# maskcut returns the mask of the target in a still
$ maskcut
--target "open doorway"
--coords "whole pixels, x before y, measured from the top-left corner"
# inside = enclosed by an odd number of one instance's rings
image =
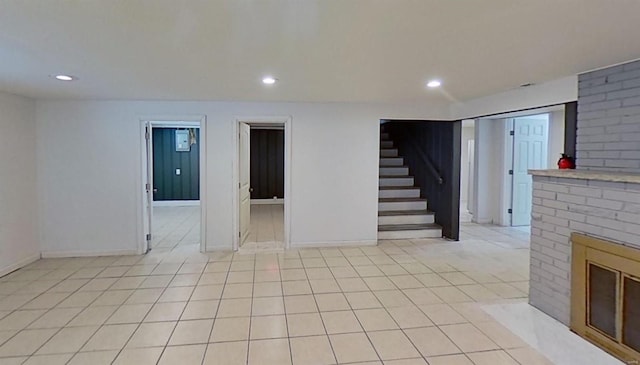
[[[286,223],[285,214],[288,210],[287,192],[288,162],[287,154],[288,148],[287,121],[249,121],[238,121],[238,239],[236,248],[249,251],[282,250],[287,246]]]
[[[204,177],[202,173],[204,144],[201,121],[143,121],[144,126],[145,150],[143,169],[145,180],[145,202],[144,227],[146,234],[144,247],[142,251],[157,250],[169,251],[175,249],[203,251],[202,238],[202,225],[203,207],[201,203]]]
[[[565,105],[556,106],[479,118],[475,120],[473,142],[473,160],[470,164],[471,172],[468,177],[470,189],[468,193],[468,209],[471,215],[471,221],[476,223],[527,228],[530,224],[532,203],[532,182],[527,170],[534,169],[549,169],[556,168],[556,161],[564,151],[565,121]]]

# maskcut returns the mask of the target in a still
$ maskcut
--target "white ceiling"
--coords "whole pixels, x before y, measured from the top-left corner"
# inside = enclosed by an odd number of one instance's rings
[[[539,83],[640,57],[640,1],[631,0],[254,0],[205,1],[201,0],[0,0],[0,90],[40,98],[66,98],[269,101],[445,103],[466,100],[511,89],[528,82]],[[77,82],[63,83],[48,77],[57,73],[67,73],[80,77]],[[442,78],[443,86],[440,90],[428,90],[423,86],[428,79]],[[275,75],[280,81],[270,88],[259,82],[265,74]]]

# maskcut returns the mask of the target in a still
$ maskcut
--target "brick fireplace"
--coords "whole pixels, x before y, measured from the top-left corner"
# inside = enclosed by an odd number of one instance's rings
[[[547,170],[531,171],[533,178],[533,202],[531,231],[530,304],[569,326],[571,315],[571,257],[572,247],[570,239],[572,233],[584,234],[609,241],[622,246],[640,248],[640,60],[588,73],[579,76],[577,137],[576,151],[577,170]]]

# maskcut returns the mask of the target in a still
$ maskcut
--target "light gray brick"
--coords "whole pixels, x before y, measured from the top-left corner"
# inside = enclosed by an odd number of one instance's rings
[[[620,158],[627,159],[640,159],[640,151],[620,151]]]
[[[607,125],[604,130],[608,133],[633,133],[640,132],[640,124],[619,124],[615,125]]]
[[[636,247],[640,247],[640,237],[636,234],[624,232],[608,229],[604,229],[600,236],[604,238],[620,242],[629,245]]]
[[[584,96],[580,98],[580,102],[583,104],[587,104],[595,102],[606,101],[604,100],[621,99],[627,97],[633,97],[637,95],[614,96],[610,97],[609,96],[610,94],[614,94],[612,93],[614,92],[607,94],[604,93],[587,96]]]
[[[604,149],[604,143],[598,143],[580,142],[578,139],[577,144],[577,149],[580,151],[599,151]]]
[[[546,215],[555,216],[556,212],[555,209],[550,208],[539,205],[534,205],[532,208],[532,212],[541,214]]]
[[[631,98],[635,97],[640,96],[640,88],[634,88],[632,89],[628,89],[617,91],[611,92],[606,94],[606,99],[610,100],[615,99],[622,99]],[[601,101],[599,100],[595,100],[598,98],[595,98],[594,101]],[[595,95],[591,97],[594,97],[599,95]]]
[[[562,278],[566,278],[569,279],[568,272],[553,265],[552,265],[542,262],[541,265],[541,269],[554,275],[554,276],[558,276]]]
[[[621,70],[621,72],[617,72],[609,75],[607,78],[608,82],[613,82],[629,80],[635,79],[640,77],[640,70]]]
[[[622,231],[624,231],[625,227],[625,223],[610,219],[603,218],[597,217],[587,217],[587,222],[585,223],[590,224],[596,226]]]
[[[585,204],[587,200],[587,198],[583,196],[578,195],[564,194],[559,194],[556,198],[556,200],[563,202],[571,203],[576,204]]]
[[[621,152],[622,151],[588,151],[587,153],[587,157],[589,158],[610,159],[615,159],[620,158]]]
[[[571,186],[573,187],[570,187],[569,193],[573,195],[577,195],[585,197],[599,198],[602,197],[602,190],[597,188],[585,187]]]
[[[633,97],[627,98],[622,100],[622,106],[635,106],[640,105],[640,96],[638,97]],[[634,89],[633,89],[631,90],[636,90]]]
[[[569,193],[569,187],[564,185],[556,184],[552,184],[546,183],[548,184],[543,184],[542,189],[548,191],[552,192],[565,193]]]
[[[640,150],[640,141],[636,141],[638,142],[623,142],[609,143],[605,143],[604,145],[607,150],[621,150],[619,151],[628,150],[636,151]]]
[[[542,216],[542,221],[546,223],[552,224],[554,227],[554,232],[556,231],[556,227],[569,227],[569,220],[567,219],[549,216]]]
[[[586,222],[586,215],[584,214],[568,211],[557,211],[556,216],[562,218],[578,222]]]
[[[592,71],[584,74],[585,79],[586,78],[591,78],[604,77],[618,73],[624,72],[624,64],[614,66],[605,68],[598,70]]]
[[[576,213],[583,214],[587,216],[592,216],[606,218],[612,218],[610,219],[616,218],[617,210],[613,210],[605,209],[593,206],[581,205],[575,205],[570,207],[570,211]]]
[[[634,115],[625,115],[620,117],[620,124],[634,124],[639,122],[640,120],[640,115],[632,114]]]
[[[636,132],[629,132],[621,134],[621,140],[626,142],[627,141],[640,141],[640,133]]]
[[[599,235],[599,237],[602,233],[602,227],[599,227],[584,223],[578,222],[570,221],[570,228],[574,229],[577,232],[590,234]]]
[[[638,69],[640,69],[640,61],[632,61],[634,62],[625,63],[623,66],[623,70],[626,71]]]
[[[543,247],[541,252],[532,252],[531,255],[532,260],[535,260],[536,264],[535,266],[537,267],[541,267],[541,263],[544,262],[550,265],[554,264],[553,263],[553,257],[543,252],[546,250],[547,251],[553,251],[553,250]]]
[[[600,102],[595,102],[586,104],[582,103],[578,103],[578,111],[588,111],[605,110],[609,110],[614,108],[618,108],[622,106],[622,101],[618,99],[608,100]]]
[[[545,207],[556,209],[564,210],[568,210],[568,203],[564,202],[556,201],[558,200],[543,199],[543,201],[542,205]]]
[[[552,191],[538,190],[533,190],[533,197],[535,197],[547,199],[556,199],[557,193]]]
[[[562,260],[568,262],[570,256],[562,252],[556,251],[555,249],[551,249],[544,247],[542,249],[542,254],[539,256],[546,256],[550,258],[550,262],[544,261],[549,264],[553,264],[554,260],[555,259]]]
[[[594,198],[589,197],[587,200],[587,205],[594,207],[609,209],[614,210],[620,210],[624,207],[624,203],[617,201],[612,201],[604,199]]]
[[[624,183],[614,182],[605,181],[593,180],[589,180],[588,183],[589,186],[594,187],[610,189],[619,189],[624,190],[626,187]]]
[[[636,88],[640,87],[640,78],[636,78],[634,79],[626,80],[622,82],[622,88],[627,89]]]
[[[557,243],[564,244],[568,242],[568,237],[560,235],[554,232],[550,231],[543,231],[543,235],[542,233],[543,238],[554,243],[554,244]],[[550,248],[556,247],[555,246],[555,245],[550,246]]]
[[[637,224],[635,225],[640,225],[640,214],[636,214],[624,212],[618,212],[617,217],[617,219],[623,222],[632,223]]]
[[[606,199],[615,200],[623,202],[627,202],[631,203],[640,204],[640,192],[637,193],[635,192],[616,190],[615,191],[609,190],[605,190],[602,196]]]
[[[564,253],[568,255],[571,255],[571,247],[569,243],[565,244],[557,244],[555,245],[555,249],[556,251]],[[567,231],[570,231],[568,228]]]
[[[608,109],[606,110],[605,114],[610,117],[615,116],[627,116],[636,115],[640,114],[640,106],[633,106],[631,107],[623,107]],[[594,111],[593,113],[600,112],[598,111]]]

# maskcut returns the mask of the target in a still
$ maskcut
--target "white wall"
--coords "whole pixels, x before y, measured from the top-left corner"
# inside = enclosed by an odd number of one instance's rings
[[[505,207],[508,205],[508,200],[511,195],[511,187],[507,172],[512,157],[508,150],[509,119],[479,119],[475,125],[475,168],[474,188],[476,192],[474,205],[475,209],[473,221],[479,223],[505,225],[509,225],[509,217]]]
[[[291,245],[329,245],[350,242],[373,242],[377,237],[378,158],[379,120],[387,118],[427,119],[446,116],[448,108],[429,106],[414,107],[386,105],[341,104],[182,102],[66,101],[44,101],[37,103],[38,153],[38,190],[41,197],[39,208],[41,216],[40,233],[44,255],[62,255],[112,253],[133,253],[137,249],[141,202],[140,158],[141,154],[139,119],[148,116],[167,117],[174,115],[206,115],[207,171],[207,250],[231,249],[234,234],[232,226],[232,195],[237,192],[232,183],[235,142],[234,125],[236,117],[291,116],[292,149],[291,172]]]
[[[564,151],[564,144],[565,122],[564,109],[562,110],[549,113],[549,129],[548,152],[548,168],[550,169],[557,168],[557,162]]]
[[[0,272],[0,276],[19,268],[39,258],[40,252],[37,237],[36,155],[36,138],[35,101],[22,97],[0,93]]]
[[[450,108],[452,119],[459,119],[472,118],[546,106],[564,103],[577,100],[578,86],[577,76],[571,76],[554,80],[524,88],[517,87],[508,91],[467,101],[452,104]]]

